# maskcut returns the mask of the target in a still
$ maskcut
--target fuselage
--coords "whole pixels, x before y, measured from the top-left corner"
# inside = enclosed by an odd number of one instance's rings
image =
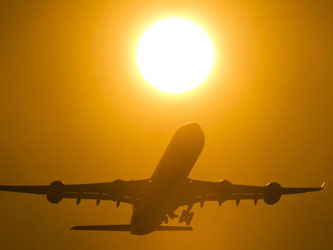
[[[163,221],[168,214],[173,212],[176,208],[175,203],[175,199],[177,199],[177,191],[183,182],[185,182],[189,174],[200,154],[204,145],[204,133],[198,124],[194,123],[188,123],[178,129],[167,147],[151,178],[152,186],[144,199],[136,204],[133,204],[133,212],[131,220],[131,233],[141,235],[150,233],[156,229]]]

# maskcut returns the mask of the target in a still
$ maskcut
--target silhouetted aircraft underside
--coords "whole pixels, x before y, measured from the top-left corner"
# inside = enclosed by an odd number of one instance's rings
[[[71,198],[76,199],[77,206],[83,198],[96,200],[96,206],[103,200],[115,201],[118,208],[121,202],[132,204],[133,212],[130,224],[122,225],[100,225],[74,226],[72,230],[120,231],[128,231],[133,234],[142,235],[157,231],[187,231],[193,229],[189,226],[193,217],[192,206],[198,202],[202,208],[205,202],[214,201],[220,205],[227,200],[235,200],[238,207],[240,200],[248,199],[253,200],[255,205],[261,198],[267,205],[272,205],[279,201],[282,195],[303,193],[322,190],[324,183],[321,187],[299,188],[282,187],[278,183],[272,182],[265,186],[253,186],[233,184],[226,180],[214,182],[195,180],[187,178],[201,152],[204,145],[204,133],[197,123],[187,123],[176,132],[152,175],[150,179],[128,181],[116,180],[112,182],[102,183],[67,185],[60,181],[54,181],[49,185],[27,186],[0,186],[0,191],[7,191],[46,195],[47,200],[52,203],[57,204],[64,198]],[[185,222],[188,226],[171,226],[161,225],[162,223],[167,224],[169,220],[179,217],[179,223]],[[187,206],[180,216],[175,214],[175,210],[182,206]]]

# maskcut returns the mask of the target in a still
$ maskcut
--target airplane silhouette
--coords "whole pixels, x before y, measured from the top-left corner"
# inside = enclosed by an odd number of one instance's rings
[[[54,181],[50,185],[28,186],[0,186],[0,191],[7,191],[46,195],[47,200],[52,203],[57,204],[64,198],[75,198],[78,206],[82,199],[95,199],[98,206],[101,200],[115,201],[118,208],[121,202],[131,204],[133,208],[130,224],[118,225],[100,225],[74,226],[71,230],[118,231],[128,231],[132,234],[143,235],[156,231],[187,231],[193,229],[189,226],[194,215],[191,211],[193,204],[199,203],[202,208],[205,201],[216,201],[219,205],[228,200],[235,200],[238,207],[240,200],[247,199],[253,199],[256,206],[258,200],[262,199],[267,205],[272,205],[279,201],[282,195],[319,191],[323,188],[324,184],[320,187],[308,188],[293,188],[283,187],[274,181],[265,186],[236,185],[226,180],[215,182],[195,180],[188,178],[190,172],[204,146],[204,134],[198,123],[187,123],[177,130],[152,175],[149,179],[124,181],[125,180],[116,180],[112,182],[85,184],[66,185],[60,181]],[[188,226],[167,226],[168,220],[178,218],[174,211],[180,206],[188,206],[179,217],[179,223],[185,222]]]

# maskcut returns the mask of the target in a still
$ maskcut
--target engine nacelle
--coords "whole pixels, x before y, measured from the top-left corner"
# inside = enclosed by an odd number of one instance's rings
[[[118,194],[121,194],[122,196],[121,191],[125,190],[124,189],[125,181],[120,179],[118,179],[114,181],[111,184],[112,191],[113,191]]]
[[[124,185],[125,181],[121,179],[117,179],[112,182],[114,186],[115,185],[120,186]]]
[[[230,181],[226,180],[221,180],[220,182],[219,180],[218,187],[219,190],[217,191],[220,193],[221,197],[222,198],[227,197],[232,191],[232,183]]]
[[[124,184],[125,186],[125,181],[120,179],[117,179],[111,183],[109,191],[111,195],[112,199],[117,200],[119,200],[124,197],[124,193],[123,193],[125,189]],[[120,204],[117,204],[117,208],[119,205]]]
[[[281,197],[281,185],[275,182],[272,182],[267,185],[263,194],[263,199],[266,204],[271,205],[272,205],[279,201]]]
[[[53,181],[49,186],[48,191],[46,197],[49,202],[54,204],[58,204],[63,198],[65,193],[65,185],[63,182],[59,181]]]

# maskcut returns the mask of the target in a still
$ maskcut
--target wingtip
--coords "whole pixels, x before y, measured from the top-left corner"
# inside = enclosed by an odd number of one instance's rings
[[[321,189],[323,189],[326,183],[327,182],[323,182],[322,186],[321,184]]]

